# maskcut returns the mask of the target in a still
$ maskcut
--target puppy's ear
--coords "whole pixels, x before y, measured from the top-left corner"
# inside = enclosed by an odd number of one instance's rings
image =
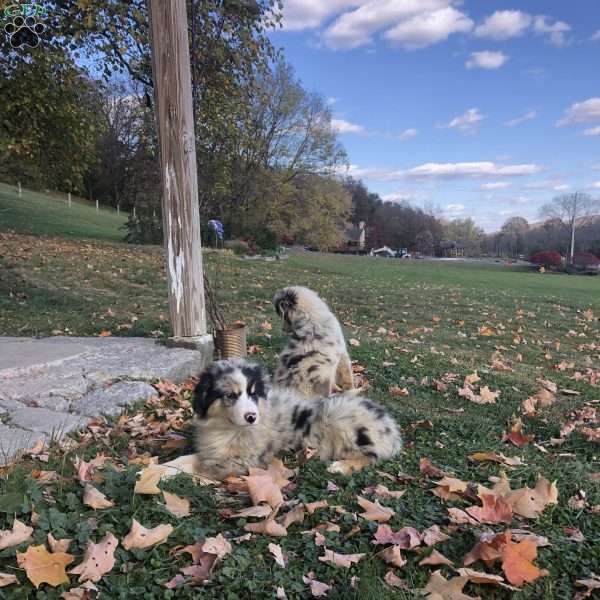
[[[198,383],[194,391],[193,407],[194,411],[200,418],[204,418],[206,416],[208,409],[214,400],[214,383],[215,379],[211,370],[205,370],[202,374]]]
[[[254,394],[260,398],[266,399],[269,388],[269,376],[260,364],[250,364],[242,368],[242,371],[247,380],[247,392]]]
[[[279,316],[283,316],[289,311],[295,308],[297,301],[297,295],[291,288],[286,288],[276,293],[273,299],[273,303],[276,311]]]

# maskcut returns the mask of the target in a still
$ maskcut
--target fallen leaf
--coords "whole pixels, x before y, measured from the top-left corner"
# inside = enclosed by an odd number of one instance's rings
[[[179,518],[190,516],[190,501],[186,498],[180,497],[174,494],[164,491],[163,494],[165,501],[165,506],[166,510],[176,517]]]
[[[83,504],[89,506],[94,509],[106,509],[114,506],[114,503],[108,499],[105,495],[96,488],[87,482],[84,487]]]
[[[503,548],[510,541],[511,535],[509,530],[499,534],[490,534],[486,533],[482,535],[471,551],[464,557],[463,563],[466,567],[480,559],[488,566],[490,566],[502,558]]]
[[[466,595],[462,591],[468,580],[466,577],[455,577],[449,580],[446,580],[439,569],[432,574],[428,583],[424,590],[429,600],[475,600],[475,597]]]
[[[82,585],[71,589],[61,594],[61,600],[94,600],[99,597],[99,591],[97,587],[89,581]]]
[[[479,522],[471,517],[464,511],[462,509],[454,508],[448,508],[448,512],[449,516],[451,522],[455,524],[467,524],[475,526],[479,526]]]
[[[284,528],[290,527],[289,526],[294,523],[303,523],[305,515],[305,508],[303,504],[298,504],[284,515],[282,522]]]
[[[152,495],[161,494],[161,489],[157,486],[164,473],[164,470],[161,465],[152,464],[140,471],[139,475],[139,479],[136,481],[134,489],[134,494]]]
[[[394,573],[393,570],[390,570],[385,573],[384,579],[385,583],[391,587],[397,587],[405,590],[409,590],[408,584]]]
[[[446,501],[451,500],[458,500],[461,498],[461,494],[467,491],[468,483],[456,478],[445,476],[440,481],[433,482],[437,487],[431,490],[433,494]]]
[[[0,588],[10,586],[8,585],[18,584],[18,580],[16,576],[13,574],[1,573],[0,571]]]
[[[358,504],[362,507],[365,512],[364,512],[359,515],[368,520],[384,523],[390,520],[394,516],[395,512],[390,508],[381,506],[378,501],[372,502],[358,495],[357,500]]]
[[[249,476],[270,476],[273,481],[278,487],[283,488],[289,485],[290,481],[295,475],[295,471],[287,468],[280,459],[274,458],[266,470],[252,467],[249,470]]]
[[[411,549],[420,545],[422,540],[418,531],[412,527],[405,527],[396,532],[391,529],[389,525],[385,524],[380,524],[374,535],[373,544],[393,544],[402,549]]]
[[[47,538],[48,545],[52,552],[65,553],[68,549],[72,541],[71,539],[66,539],[56,540],[51,533],[48,533]]]
[[[388,489],[386,485],[378,484],[368,491],[382,498],[389,499],[397,499],[402,497],[406,492],[406,490],[395,490],[393,491]],[[362,493],[365,493],[364,489]]]
[[[309,503],[305,503],[305,505],[306,511],[310,514],[314,514],[315,511],[322,508],[328,508],[329,504],[327,500],[319,500],[321,501],[317,501]]]
[[[280,487],[275,483],[270,475],[260,475],[256,476],[249,476],[245,477],[248,486],[248,490],[253,504],[256,505],[265,502],[273,508],[277,507],[284,502]]]
[[[513,591],[518,591],[518,588],[513,587],[506,584],[502,576],[482,572],[467,568],[460,568],[456,570],[460,577],[465,577],[471,582],[479,584],[487,584],[498,585],[506,589],[509,589]]]
[[[409,392],[407,388],[401,388],[397,386],[390,386],[388,390],[389,394],[393,397],[405,397],[409,395]]]
[[[499,397],[501,393],[499,390],[494,392],[491,391],[488,386],[485,386],[480,388],[479,392],[479,396],[482,404],[489,404],[496,403],[497,398]]]
[[[366,457],[362,457],[354,459],[344,459],[335,461],[330,464],[327,470],[329,473],[336,474],[351,475],[353,472],[362,470],[366,466],[370,465],[371,461]]]
[[[14,518],[12,530],[6,530],[0,531],[0,551],[9,548],[16,546],[31,539],[31,535],[34,529],[15,519]]]
[[[253,517],[262,518],[266,517],[272,513],[272,509],[269,505],[265,504],[261,504],[259,505],[250,507],[242,510],[237,513],[232,514],[227,518],[244,518]]]
[[[469,507],[465,510],[468,514],[478,520],[480,523],[491,524],[503,523],[510,524],[513,517],[513,508],[501,497],[493,494],[489,494],[479,491],[478,495],[482,503],[481,507],[477,506]]]
[[[74,561],[74,557],[66,553],[49,553],[43,545],[38,546],[29,546],[24,553],[16,552],[16,557],[19,567],[24,569],[29,580],[38,588],[42,583],[46,583],[53,587],[69,582],[69,578],[66,573],[65,567]]]
[[[589,578],[576,580],[575,585],[579,587],[585,587],[587,588],[585,592],[582,592],[581,598],[585,598],[591,596],[594,590],[600,589],[600,577],[594,574],[592,574]]]
[[[441,565],[453,566],[455,564],[439,552],[437,550],[433,550],[429,556],[421,560],[419,563],[420,566],[430,565],[434,566]]]
[[[133,519],[131,529],[127,536],[122,540],[123,547],[127,550],[134,548],[144,549],[161,543],[165,541],[173,531],[173,526],[163,524],[150,529],[143,527],[137,520]]]
[[[431,477],[445,477],[446,473],[436,466],[431,463],[430,459],[426,457],[422,457],[420,460],[419,465],[420,472],[425,475]]]
[[[406,559],[402,556],[400,547],[396,545],[387,548],[378,554],[386,563],[391,564],[397,567],[402,567],[407,563]]]
[[[337,553],[331,550],[325,549],[323,556],[318,557],[320,562],[328,562],[336,566],[340,567],[349,568],[353,563],[357,563],[365,557],[365,554],[343,554]]]
[[[278,544],[268,543],[268,548],[274,559],[277,564],[283,568],[286,568],[285,559],[281,548]]]
[[[524,583],[532,582],[540,577],[550,574],[545,570],[541,570],[531,562],[537,557],[537,548],[533,542],[529,540],[525,540],[515,544],[509,539],[503,548],[502,559],[502,568],[508,581],[513,585],[520,586]]]
[[[115,559],[114,554],[118,544],[118,540],[110,531],[98,544],[88,541],[82,562],[68,573],[79,575],[79,582],[89,581],[98,582],[107,573],[111,571],[115,564]]]
[[[551,483],[541,476],[538,480],[534,489],[526,487],[505,493],[504,498],[511,507],[515,513],[524,517],[533,519],[538,517],[544,510],[549,505],[558,503],[558,490],[555,482]]]
[[[350,338],[348,341],[351,346],[356,347],[360,346],[360,341],[354,338]]]
[[[205,540],[202,546],[202,550],[203,552],[216,555],[217,559],[220,560],[232,551],[232,547],[230,543],[220,532],[216,537],[210,537]]]
[[[519,448],[530,442],[534,439],[535,435],[524,435],[522,432],[523,424],[521,419],[517,417],[514,421],[509,432],[503,434],[502,441],[509,441]]]
[[[424,544],[429,547],[441,542],[448,540],[451,537],[441,531],[438,525],[433,525],[422,532],[421,536]]]
[[[244,526],[245,531],[253,533],[259,533],[279,537],[287,536],[287,528],[275,521],[275,518],[278,512],[279,508],[277,506],[265,520],[254,523],[249,523]]]
[[[330,586],[311,577],[307,576],[303,576],[303,582],[309,586],[313,597],[325,597],[330,589]]]

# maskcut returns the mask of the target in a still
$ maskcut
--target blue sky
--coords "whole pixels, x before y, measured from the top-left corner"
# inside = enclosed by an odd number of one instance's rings
[[[271,35],[275,45],[282,46],[305,86],[329,99],[340,136],[349,154],[350,172],[387,200],[408,200],[415,205],[439,207],[441,215],[450,218],[472,216],[486,231],[494,231],[510,216],[521,215],[532,221],[539,220],[539,207],[557,194],[578,190],[600,197],[600,0],[464,0],[287,0],[284,9],[284,29]]]

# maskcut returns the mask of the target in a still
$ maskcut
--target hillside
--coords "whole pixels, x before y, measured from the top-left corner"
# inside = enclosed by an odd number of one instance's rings
[[[127,219],[127,214],[122,212],[118,216],[114,210],[101,208],[97,215],[94,205],[84,200],[73,197],[71,207],[67,205],[66,198],[54,195],[23,189],[19,198],[16,186],[0,183],[0,231],[12,231],[16,233],[39,235],[48,235],[71,238],[84,238],[118,242],[123,241],[125,232],[122,228]]]

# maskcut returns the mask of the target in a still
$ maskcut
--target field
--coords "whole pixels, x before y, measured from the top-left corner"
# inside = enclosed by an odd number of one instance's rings
[[[574,412],[586,408],[588,427],[598,427],[594,414],[600,398],[600,281],[596,278],[548,275],[506,267],[301,254],[279,262],[254,262],[210,253],[205,256],[209,269],[219,271],[219,292],[230,320],[243,319],[248,325],[255,358],[272,367],[284,340],[269,300],[277,289],[288,284],[304,284],[323,294],[343,323],[353,360],[369,385],[368,395],[392,409],[404,432],[405,450],[400,458],[348,476],[328,473],[325,465],[309,459],[285,496],[306,503],[324,499],[348,512],[321,509],[277,539],[260,536],[235,544],[201,592],[187,585],[172,591],[163,587],[188,561],[181,554],[171,558],[169,550],[222,532],[228,539],[243,535],[247,519],[225,519],[228,513],[249,505],[243,494],[194,486],[185,476],[168,482],[165,488],[192,499],[192,516],[180,520],[167,513],[157,496],[133,495],[135,476],[131,447],[165,458],[178,454],[163,446],[166,426],[158,437],[143,433],[133,440],[127,418],[69,451],[51,456],[48,464],[33,459],[6,473],[0,485],[19,500],[9,505],[0,498],[0,529],[10,528],[14,514],[27,523],[33,503],[40,517],[34,540],[41,544],[47,532],[74,539],[70,551],[80,558],[89,535],[96,541],[110,530],[120,539],[129,531],[132,517],[149,526],[170,522],[175,528],[167,543],[147,550],[117,550],[117,566],[97,584],[107,598],[127,598],[134,594],[147,598],[274,598],[276,586],[284,587],[289,598],[311,597],[302,577],[312,570],[316,579],[331,586],[327,598],[413,598],[414,592],[388,586],[383,579],[391,566],[375,555],[382,547],[371,544],[378,524],[358,517],[357,494],[379,483],[406,493],[400,498],[379,498],[380,503],[396,511],[389,524],[394,531],[409,526],[421,531],[437,523],[450,538],[434,546],[458,568],[475,544],[477,532],[522,529],[547,538],[550,545],[540,545],[535,563],[549,574],[523,586],[517,597],[529,600],[575,598],[575,581],[600,572],[600,473],[597,441],[579,425],[569,436],[561,429]],[[35,234],[52,233],[54,237],[24,236],[26,220],[17,216],[0,236],[0,335],[169,335],[166,283],[161,249],[118,245],[108,223],[80,227],[31,223]],[[534,487],[538,476],[557,482],[559,503],[547,505],[535,519],[514,514],[510,524],[458,525],[451,522],[447,509],[478,505],[477,484],[487,486],[505,471],[513,488]],[[115,466],[104,468],[94,484],[117,505],[97,512],[83,505],[71,460],[76,454],[90,461],[99,451],[110,455]],[[394,570],[410,590],[424,589],[433,570],[441,569],[447,579],[457,574],[448,566],[418,566],[432,550],[425,546],[401,552],[407,564]],[[189,390],[159,386],[163,404],[138,407],[150,430],[189,399]],[[348,569],[319,561],[324,551],[307,531],[327,521],[335,521],[340,531],[323,531],[327,548],[343,554],[366,553],[365,558]],[[446,501],[432,494],[437,478],[420,465],[423,459],[470,486]],[[58,598],[65,587],[36,592],[28,585],[0,589],[0,598]],[[522,404],[549,381],[556,385],[553,401],[525,416]],[[473,597],[510,598],[514,593],[498,586],[468,583],[464,592]],[[478,404],[459,394],[466,377],[477,373],[481,381],[472,380],[475,399],[487,396],[482,387],[501,394],[487,404]],[[0,551],[1,569],[26,580],[14,561],[15,548]],[[512,436],[522,446],[501,440],[519,415],[529,439]],[[288,558],[286,569],[276,566],[267,547],[270,542],[278,543]],[[57,470],[59,479],[42,487],[30,470]],[[472,568],[501,575],[500,563],[489,567],[478,561]],[[494,460],[475,460],[473,453],[494,453]],[[187,432],[187,425],[177,421],[171,428]]]

